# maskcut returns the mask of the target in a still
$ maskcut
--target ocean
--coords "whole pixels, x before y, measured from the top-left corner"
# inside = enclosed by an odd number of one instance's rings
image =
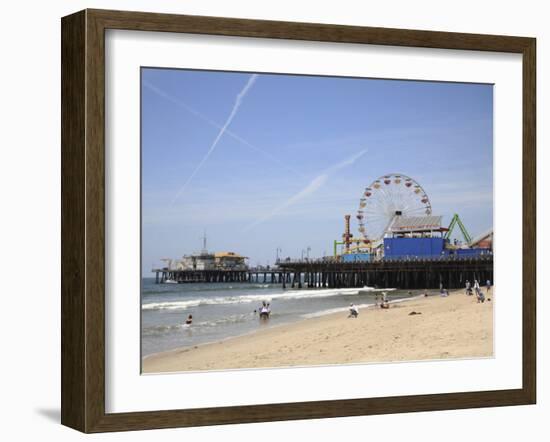
[[[387,291],[389,301],[396,300],[418,295],[419,291],[404,291],[391,289],[357,288],[333,289],[322,288],[284,289],[279,285],[250,283],[155,284],[154,278],[142,278],[142,356],[182,347],[189,347],[250,333],[265,327],[278,326],[309,318],[337,312],[347,315],[350,303],[358,305],[360,309],[374,304],[376,295],[380,297],[382,291]],[[253,311],[258,311],[264,301],[270,303],[271,313],[269,321],[260,321],[258,314]],[[185,321],[190,314],[194,317],[191,325],[186,325]]]

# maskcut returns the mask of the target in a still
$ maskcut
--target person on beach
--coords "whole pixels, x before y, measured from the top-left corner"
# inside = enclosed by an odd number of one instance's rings
[[[491,284],[490,280],[487,280],[486,283],[486,290],[487,294],[488,294],[491,288]]]
[[[485,297],[481,289],[479,288],[477,288],[476,291],[477,299],[477,303],[484,303],[485,301]]]
[[[383,291],[385,292],[382,292],[382,301],[379,307],[383,309],[388,309],[389,307],[389,303],[387,299],[387,292]]]
[[[476,292],[477,294],[477,292],[480,288],[480,285],[478,280],[474,280],[474,289]]]
[[[465,285],[466,291],[466,295],[470,296],[471,295],[472,295],[471,283],[467,280]]]
[[[260,319],[264,319],[265,320],[269,319],[270,311],[269,304],[268,304],[264,301],[260,310],[259,317],[260,315]]]
[[[349,312],[349,316],[347,317],[357,318],[358,316],[358,309],[353,303],[351,304],[350,305]]]
[[[190,313],[185,323],[187,325],[191,325],[193,320],[193,318],[191,314]]]

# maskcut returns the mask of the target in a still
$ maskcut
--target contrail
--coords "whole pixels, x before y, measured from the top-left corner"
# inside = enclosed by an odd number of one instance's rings
[[[187,186],[202,167],[208,159],[215,149],[219,141],[232,121],[241,105],[244,98],[259,76],[256,74],[252,74],[244,87],[237,96],[233,107],[225,123],[220,130],[214,141],[205,155],[180,189],[172,201],[173,205],[179,197],[184,191]]]
[[[324,185],[331,175],[341,169],[352,165],[367,152],[368,149],[364,149],[359,152],[327,169],[309,182],[308,185],[275,208],[266,215],[260,218],[251,224],[245,227],[244,231],[247,231],[268,220],[283,210],[305,198],[315,192]]]
[[[173,97],[161,89],[146,80],[142,80],[142,84],[163,98],[182,108],[193,115],[219,130],[221,130],[223,126],[210,118],[199,112],[181,100]],[[303,175],[286,164],[275,156],[251,143],[236,133],[227,128],[226,127],[225,134],[233,138],[253,150],[259,152],[295,175],[303,178]]]

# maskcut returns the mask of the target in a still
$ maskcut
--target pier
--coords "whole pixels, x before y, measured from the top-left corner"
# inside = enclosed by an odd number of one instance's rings
[[[168,280],[175,281],[178,283],[215,283],[238,282],[247,282],[249,279],[249,272],[247,269],[241,270],[172,270],[166,268],[162,269],[153,269],[153,272],[156,274],[155,283],[164,283]]]
[[[463,288],[467,279],[471,282],[478,280],[482,285],[488,280],[493,281],[493,259],[492,255],[470,258],[456,258],[385,260],[366,262],[343,262],[335,261],[321,262],[317,261],[311,262],[304,261],[279,263],[279,267],[283,270],[283,287],[290,285],[291,288],[350,288],[367,286],[372,287],[407,289],[433,289],[443,287],[447,289]]]
[[[437,289],[442,286],[447,289],[463,288],[467,279],[471,282],[477,280],[483,285],[487,279],[493,282],[493,256],[489,255],[469,257],[444,257],[433,259],[410,259],[392,260],[385,259],[367,262],[345,262],[335,259],[301,260],[279,262],[277,267],[269,268],[252,268],[237,270],[183,270],[153,269],[158,284],[171,280],[180,283],[218,283],[239,282],[279,284],[284,288],[336,288],[387,287],[403,289]]]
[[[156,274],[155,283],[164,283],[169,280],[179,283],[220,283],[243,282],[277,284],[283,284],[283,278],[287,278],[290,283],[290,273],[285,274],[281,269],[275,269],[253,268],[237,270],[172,270],[166,269],[153,269],[152,271]]]

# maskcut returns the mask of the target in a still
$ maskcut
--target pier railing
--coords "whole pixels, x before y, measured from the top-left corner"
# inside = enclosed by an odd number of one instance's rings
[[[313,264],[355,264],[359,264],[363,265],[381,262],[440,262],[473,261],[493,261],[493,254],[489,252],[488,253],[476,255],[457,255],[453,254],[422,256],[415,256],[411,255],[394,257],[372,258],[367,260],[359,259],[356,261],[343,261],[340,256],[336,257],[328,257],[309,259],[295,259],[281,260],[277,261],[277,266],[283,268],[296,265]]]

